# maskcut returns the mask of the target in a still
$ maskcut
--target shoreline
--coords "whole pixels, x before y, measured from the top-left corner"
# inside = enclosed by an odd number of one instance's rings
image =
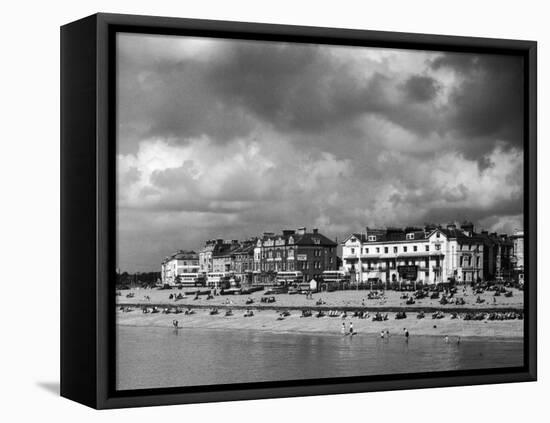
[[[237,331],[250,332],[271,333],[279,335],[311,335],[335,337],[342,337],[342,334],[327,332],[298,331],[280,330],[274,330],[248,329],[236,329],[232,328],[230,329],[218,327],[199,328],[188,326],[181,326],[177,330],[188,331],[202,330],[211,331]],[[462,340],[474,339],[477,340],[485,339],[490,341],[509,342],[523,342],[523,337],[519,336],[501,336],[495,337],[484,335],[457,335],[449,334],[450,337],[455,336],[460,336]],[[117,324],[117,326],[131,328],[154,328],[159,329],[174,330],[172,327],[164,325],[151,325]],[[379,332],[357,332],[357,336],[378,336]],[[415,336],[428,337],[440,337],[436,334],[432,334],[416,333]],[[403,338],[402,334],[394,334],[390,336],[396,338]]]
[[[143,314],[139,309],[132,312],[116,312],[116,326],[145,327],[161,327],[173,329],[173,321],[177,320],[180,329],[209,329],[255,331],[273,333],[286,333],[328,335],[335,335],[342,336],[341,327],[344,322],[348,332],[350,323],[353,323],[354,331],[361,335],[379,335],[381,331],[389,331],[391,336],[402,336],[405,327],[412,337],[416,335],[459,337],[463,338],[476,337],[511,339],[523,339],[524,320],[491,321],[487,320],[480,321],[457,319],[451,319],[448,315],[441,319],[432,319],[430,315],[422,319],[417,319],[415,314],[400,320],[395,319],[395,313],[388,313],[388,321],[373,322],[371,318],[362,319],[355,317],[348,317],[344,319],[340,317],[301,317],[296,313],[278,321],[279,314],[272,310],[255,310],[254,316],[245,318],[241,313],[231,316],[217,315],[211,316],[206,310],[197,310],[194,315],[176,314]]]

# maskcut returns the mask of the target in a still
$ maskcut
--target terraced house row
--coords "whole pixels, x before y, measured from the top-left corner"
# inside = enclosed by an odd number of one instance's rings
[[[462,283],[484,280],[510,280],[523,281],[523,231],[518,231],[511,236],[483,231],[477,234],[472,223],[464,222],[459,226],[455,225],[380,229],[367,227],[365,231],[351,234],[341,243],[342,259],[337,256],[337,243],[315,229],[310,232],[304,227],[293,230],[283,230],[279,233],[267,232],[244,241],[216,239],[207,241],[200,251],[179,251],[164,259],[161,269],[162,283],[166,284],[221,286],[306,284],[314,280],[326,285],[334,281],[354,284],[373,282],[389,283],[414,281],[431,284],[451,281]]]

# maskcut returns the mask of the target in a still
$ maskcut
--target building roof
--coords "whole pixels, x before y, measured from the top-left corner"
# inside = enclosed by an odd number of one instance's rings
[[[230,255],[236,250],[240,248],[240,244],[236,243],[222,243],[220,244],[216,244],[216,245],[213,251],[212,255],[214,258],[219,257],[224,257]]]
[[[184,250],[180,250],[176,252],[165,258],[163,262],[165,263],[172,260],[197,260],[199,259],[198,255],[195,251],[189,250],[188,251]]]
[[[306,233],[300,235],[296,234],[292,235],[295,245],[319,245],[327,247],[333,247],[337,246],[337,243],[331,240],[327,237],[322,234],[318,233]]]
[[[319,245],[325,247],[336,247],[337,243],[314,229],[314,232],[304,232],[284,230],[281,234],[264,233],[261,237],[257,238],[263,242],[270,240],[284,240],[286,245],[291,237],[294,240],[292,245],[311,246]]]
[[[449,238],[455,238],[460,243],[483,243],[484,239],[480,234],[474,232],[470,235],[465,234],[461,229],[450,229],[436,229],[443,233]]]
[[[366,233],[354,233],[350,235],[344,240],[343,244],[353,237],[357,238],[362,243],[377,243],[427,240],[433,234],[438,231],[442,233],[448,238],[455,239],[462,244],[486,243],[488,238],[482,234],[476,233],[467,234],[463,229],[459,229],[452,225],[446,228],[438,226],[427,226],[423,229],[414,227],[400,228],[387,228],[383,229],[377,228],[366,228]],[[505,243],[510,241],[499,236],[495,236],[494,241],[491,237],[491,242]],[[376,241],[369,241],[369,236],[376,236]]]

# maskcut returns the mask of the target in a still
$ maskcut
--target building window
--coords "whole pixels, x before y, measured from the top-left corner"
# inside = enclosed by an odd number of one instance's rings
[[[380,249],[378,246],[376,249],[377,254],[378,253],[380,253]]]
[[[416,244],[414,247],[413,245],[413,251],[416,252],[418,248],[417,248]]]
[[[436,244],[435,247],[435,248],[438,252],[439,250],[440,252],[441,246],[440,244]]]
[[[436,238],[440,238],[440,234],[438,231],[436,234]]]
[[[374,235],[369,235],[368,237],[368,241],[374,241],[372,242],[376,241],[376,236]]]
[[[351,254],[354,254],[355,252],[355,248],[351,248]]]
[[[384,253],[388,254],[386,253],[390,252],[388,251],[388,247],[384,247]]]
[[[369,254],[369,248],[365,248],[366,254]]]
[[[429,245],[426,245],[425,247],[425,251],[429,251]]]
[[[403,246],[403,252],[407,252],[407,246]]]
[[[406,235],[406,239],[409,240],[414,240],[415,236],[414,238],[414,233],[409,233]]]
[[[394,246],[393,248],[393,252],[396,253],[398,252],[398,247]]]

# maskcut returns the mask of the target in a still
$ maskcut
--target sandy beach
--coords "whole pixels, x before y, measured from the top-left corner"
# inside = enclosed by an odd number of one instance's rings
[[[378,299],[367,299],[368,290],[354,291],[355,290],[316,293],[309,299],[304,295],[294,295],[284,294],[272,295],[276,299],[275,303],[262,303],[261,298],[265,296],[263,291],[255,292],[249,295],[219,295],[210,300],[204,295],[195,300],[193,294],[184,294],[190,289],[172,289],[168,290],[150,289],[135,289],[118,291],[122,294],[116,297],[117,304],[148,304],[194,306],[209,306],[230,305],[240,307],[245,307],[247,298],[253,298],[253,307],[287,307],[308,308],[315,307],[317,300],[321,299],[324,302],[323,306],[328,308],[363,307],[370,309],[380,308],[385,309],[407,307],[407,309],[428,309],[435,308],[445,310],[451,310],[457,308],[479,309],[494,308],[512,309],[523,310],[523,291],[512,289],[513,297],[507,297],[503,295],[494,298],[493,292],[486,291],[478,296],[484,301],[476,304],[477,294],[473,293],[471,288],[467,287],[465,293],[460,287],[454,297],[465,299],[465,305],[459,306],[452,304],[441,305],[437,299],[425,298],[417,301],[412,305],[405,305],[406,300],[400,298],[405,292],[391,291],[384,291],[384,298]],[[169,299],[170,294],[176,295],[180,293],[186,297],[177,301]],[[134,295],[131,299],[126,296],[130,293]]]
[[[451,319],[451,312],[469,310],[523,310],[523,292],[513,288],[513,297],[493,297],[493,292],[486,291],[478,296],[484,300],[482,304],[476,303],[477,295],[468,287],[464,293],[461,288],[455,297],[464,299],[466,304],[460,307],[453,304],[441,305],[438,300],[426,298],[419,300],[413,305],[406,305],[405,300],[400,298],[403,292],[385,291],[383,299],[367,299],[368,291],[346,291],[326,292],[313,294],[313,299],[309,299],[304,295],[294,295],[284,294],[274,295],[276,301],[272,303],[262,303],[260,299],[266,295],[261,291],[248,295],[221,295],[207,301],[205,294],[195,300],[193,295],[185,294],[185,290],[136,289],[120,291],[121,295],[117,296],[117,325],[171,327],[174,319],[178,320],[179,325],[186,328],[209,329],[230,329],[257,330],[277,332],[340,334],[343,321],[348,326],[351,321],[356,331],[360,333],[379,334],[382,330],[401,335],[404,327],[413,335],[485,336],[506,338],[523,336],[524,320],[488,321],[463,320],[461,315],[456,319]],[[302,318],[300,309],[312,309],[314,313],[319,308],[326,310],[332,308],[342,310],[353,308],[370,311],[371,317],[363,319],[349,316],[345,319],[338,317],[313,317]],[[178,306],[184,309],[191,307],[196,312],[191,315],[184,314],[142,313],[140,305]],[[372,314],[377,310],[385,310],[388,314],[388,320],[380,322],[372,322]],[[395,309],[406,308],[408,318],[399,320],[395,319]],[[430,309],[440,309],[446,314],[443,319],[432,319]],[[244,309],[251,307],[255,313],[253,317],[243,317]],[[284,309],[290,311],[290,316],[279,320],[279,312]],[[186,297],[177,301],[169,299],[170,294],[176,295],[181,293]],[[134,311],[124,312],[119,309],[124,305],[131,305],[135,307]],[[219,315],[209,315],[209,309],[220,306]],[[417,313],[422,310],[426,312],[424,319],[417,319]],[[227,308],[233,309],[234,316],[224,316]],[[255,301],[250,305],[245,304],[249,297]],[[321,306],[315,305],[320,298],[325,303]],[[126,297],[129,292],[135,295],[130,298]]]
[[[139,308],[131,312],[117,311],[117,325],[140,326],[172,327],[173,320],[177,320],[180,327],[202,329],[227,329],[256,330],[276,332],[340,334],[343,321],[349,328],[349,322],[353,323],[354,330],[361,334],[378,334],[383,330],[388,330],[391,335],[403,335],[403,328],[407,328],[411,335],[458,336],[465,337],[478,336],[504,338],[517,338],[523,336],[523,320],[491,321],[465,321],[461,319],[453,319],[448,315],[441,319],[432,319],[429,314],[423,319],[417,319],[416,314],[409,314],[406,319],[396,320],[394,313],[389,313],[388,320],[380,322],[373,322],[371,318],[365,319],[350,317],[343,319],[339,317],[300,317],[300,312],[295,312],[282,320],[278,320],[279,314],[274,310],[255,310],[253,317],[243,317],[243,310],[235,310],[233,316],[225,316],[222,309],[218,315],[210,315],[208,309],[196,309],[195,314],[189,315],[181,314],[144,314]]]

